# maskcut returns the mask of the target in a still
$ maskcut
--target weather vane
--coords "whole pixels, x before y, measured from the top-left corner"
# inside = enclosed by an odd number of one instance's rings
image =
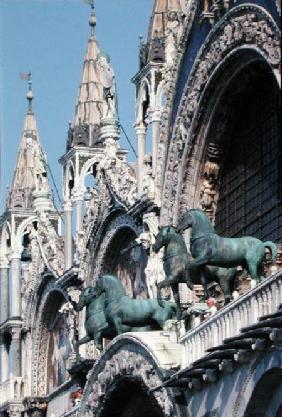
[[[83,0],[88,4],[89,4],[92,10],[94,10],[95,6],[94,4],[94,0]]]
[[[21,80],[28,81],[29,88],[27,94],[27,99],[29,103],[29,111],[32,112],[32,102],[33,98],[32,85],[32,73],[29,71],[30,72],[20,73],[20,76]]]

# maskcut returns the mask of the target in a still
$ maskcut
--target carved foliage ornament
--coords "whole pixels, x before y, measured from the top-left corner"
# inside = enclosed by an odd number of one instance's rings
[[[201,53],[195,63],[194,68],[187,84],[180,108],[177,122],[174,133],[174,139],[169,152],[164,191],[163,214],[163,222],[167,224],[172,221],[172,216],[177,196],[178,184],[180,176],[180,169],[185,143],[188,137],[194,115],[199,103],[201,95],[210,77],[217,65],[221,63],[224,59],[231,51],[243,46],[256,47],[274,69],[279,67],[281,57],[280,46],[280,33],[269,15],[265,13],[262,9],[255,6],[240,6],[228,13],[221,24],[215,27],[210,36],[204,45]]]
[[[98,417],[102,415],[104,410],[106,399],[106,394],[112,390],[114,382],[121,376],[125,376],[131,379],[139,380],[146,390],[159,386],[162,382],[153,365],[141,354],[124,350],[117,353],[108,360],[105,363],[104,369],[99,373],[97,378],[93,382],[91,377],[85,394],[90,393],[86,401],[85,410],[81,410],[84,416],[91,417],[94,415]],[[173,406],[165,390],[159,390],[154,395],[155,399],[163,412],[165,417],[173,417]]]

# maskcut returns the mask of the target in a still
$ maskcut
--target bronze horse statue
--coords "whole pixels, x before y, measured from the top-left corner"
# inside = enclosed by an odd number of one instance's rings
[[[111,340],[118,335],[129,332],[142,332],[162,329],[167,320],[174,318],[176,311],[175,303],[165,302],[164,307],[160,307],[157,301],[153,299],[147,300],[142,300],[132,299],[126,295],[125,291],[119,279],[110,275],[103,275],[98,281],[95,287],[88,287],[84,289],[80,295],[79,301],[75,308],[76,311],[80,311],[86,306],[86,313],[85,324],[86,336],[77,342],[77,346],[87,343],[94,339],[96,347],[101,351],[103,347],[103,338]]]
[[[205,265],[203,273],[197,268],[192,268],[193,260],[189,253],[184,239],[174,226],[169,226],[159,227],[159,232],[156,238],[156,242],[153,249],[156,253],[163,247],[165,248],[163,261],[164,263],[164,269],[166,276],[165,280],[157,284],[158,288],[158,298],[160,305],[162,304],[161,295],[161,289],[168,286],[172,288],[173,293],[177,306],[177,313],[178,319],[181,319],[181,309],[179,293],[179,283],[186,283],[189,289],[193,289],[193,284],[199,284],[203,285],[206,299],[209,297],[207,284],[216,281],[220,286],[224,293],[225,299],[225,303],[229,303],[231,300],[237,268],[222,268]]]
[[[111,326],[113,326],[117,335],[124,333],[124,329],[123,326],[128,326],[136,329],[132,331],[143,331],[144,326],[150,326],[151,330],[159,330],[163,328],[166,321],[174,318],[176,313],[176,307],[174,303],[166,301],[161,307],[156,299],[146,299],[148,300],[132,299],[126,295],[125,289],[120,281],[117,277],[110,275],[105,275],[100,277],[95,288],[97,295],[105,294],[105,313],[106,319]]]
[[[272,262],[275,262],[277,254],[277,247],[274,242],[269,241],[265,243],[253,237],[231,238],[224,238],[217,235],[211,222],[204,212],[199,209],[190,209],[183,217],[179,223],[177,230],[181,232],[189,228],[192,228],[191,243],[191,252],[194,259],[191,265],[192,268],[195,267],[202,269],[209,265],[226,268],[242,266],[251,276],[256,282],[260,282],[263,277],[263,263],[266,248],[269,248],[272,254]]]

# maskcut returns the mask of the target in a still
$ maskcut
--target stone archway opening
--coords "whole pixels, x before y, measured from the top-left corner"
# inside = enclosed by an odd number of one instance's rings
[[[110,393],[108,393],[103,411],[98,417],[143,417],[147,416],[154,417],[164,417],[164,415],[156,400],[151,396],[141,382],[135,379],[126,377],[120,377],[114,384]]]
[[[246,411],[244,417],[281,417],[282,413],[281,397],[282,381],[282,369],[272,369],[265,374],[260,380],[255,388],[255,389],[250,400]],[[278,404],[276,398],[278,398]]]

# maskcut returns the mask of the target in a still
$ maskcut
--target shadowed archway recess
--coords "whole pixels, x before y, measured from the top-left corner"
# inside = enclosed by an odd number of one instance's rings
[[[274,401],[275,394],[280,390],[280,398],[282,402],[281,392],[282,390],[282,369],[273,369],[265,374],[258,383],[253,393],[244,416],[245,417],[281,417],[282,407],[282,403],[276,415],[276,410],[273,410],[273,415],[269,415],[268,411]]]
[[[112,274],[118,277],[121,281],[128,295],[135,298],[147,298],[148,294],[146,283],[146,279],[144,271],[147,263],[147,254],[141,246],[136,246],[135,248],[127,250],[127,249],[136,244],[135,240],[137,237],[136,233],[129,227],[124,227],[119,230],[113,238],[106,252],[103,273],[106,274]]]
[[[155,399],[148,394],[146,387],[142,386],[142,383],[136,380],[124,377],[121,377],[115,384],[111,392],[107,396],[105,400],[105,407],[103,412],[100,417],[143,417],[147,416],[154,417],[165,417]]]
[[[230,110],[223,116],[226,122],[226,128],[218,136],[217,146],[220,153],[218,185],[216,207],[215,225],[218,233],[233,237],[245,235],[254,236],[265,241],[270,240],[281,242],[282,220],[282,197],[280,184],[282,180],[282,155],[281,122],[281,100],[276,80],[266,63],[257,61],[251,64],[242,70],[229,85],[226,91],[218,110],[222,122],[222,109],[226,108]],[[211,134],[214,135],[220,120],[216,116],[211,128]]]

